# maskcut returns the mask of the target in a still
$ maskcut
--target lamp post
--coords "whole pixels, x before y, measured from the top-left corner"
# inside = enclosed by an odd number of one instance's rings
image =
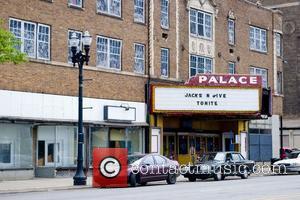
[[[72,61],[74,68],[76,63],[78,64],[79,72],[79,78],[78,109],[78,145],[77,166],[76,173],[74,177],[73,178],[74,182],[72,183],[75,185],[86,185],[86,180],[87,178],[83,170],[83,146],[84,142],[83,125],[83,66],[85,62],[87,66],[88,65],[89,59],[89,52],[92,39],[92,38],[87,30],[83,35],[82,39],[82,43],[84,48],[85,53],[84,55],[80,49],[79,50],[80,45],[80,41],[78,37],[77,39],[76,33],[73,33],[71,37],[70,42],[72,54]]]

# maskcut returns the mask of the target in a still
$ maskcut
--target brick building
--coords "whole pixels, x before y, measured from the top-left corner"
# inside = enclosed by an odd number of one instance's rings
[[[84,107],[93,107],[84,111],[85,139],[85,153],[86,165],[92,162],[91,151],[93,147],[125,147],[132,153],[157,152],[178,159],[182,164],[191,161],[190,149],[194,145],[197,154],[201,155],[205,152],[221,150],[238,150],[248,157],[247,145],[248,131],[273,133],[273,156],[277,153],[278,140],[278,117],[281,113],[282,96],[279,94],[280,84],[275,84],[282,73],[281,58],[277,56],[276,36],[281,34],[281,16],[279,12],[264,8],[243,0],[214,1],[210,0],[160,0],[111,1],[95,0],[84,1],[78,0],[34,0],[25,2],[19,0],[1,1],[0,18],[4,20],[4,26],[16,35],[22,42],[20,49],[28,54],[29,62],[19,65],[6,64],[1,66],[0,81],[1,102],[0,109],[0,148],[1,152],[0,169],[1,179],[24,178],[35,176],[53,176],[75,167],[76,161],[77,84],[78,68],[70,64],[70,50],[68,42],[71,34],[75,32],[79,38],[87,29],[93,37],[90,66],[84,66],[84,78],[93,80],[84,83]],[[261,119],[257,116],[233,115],[230,120],[225,116],[214,115],[208,112],[207,115],[195,115],[188,113],[178,115],[150,112],[150,85],[165,85],[176,87],[182,85],[192,77],[201,74],[244,74],[261,75],[263,87],[271,87],[273,98],[273,116],[267,120],[249,121],[253,119]]]
[[[283,40],[284,70],[284,92],[283,115],[283,125],[284,129],[283,136],[283,144],[285,147],[296,148],[300,148],[300,133],[299,129],[300,119],[299,93],[300,95],[299,78],[299,53],[300,49],[299,36],[299,30],[300,25],[299,14],[300,2],[295,0],[264,0],[260,2],[271,9],[278,10],[282,11],[283,19]]]

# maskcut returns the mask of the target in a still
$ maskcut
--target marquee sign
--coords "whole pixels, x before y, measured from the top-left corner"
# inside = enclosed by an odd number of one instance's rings
[[[201,75],[191,78],[184,86],[164,86],[152,85],[152,112],[157,113],[195,113],[230,114],[256,114],[260,112],[261,108],[261,76],[239,75]]]

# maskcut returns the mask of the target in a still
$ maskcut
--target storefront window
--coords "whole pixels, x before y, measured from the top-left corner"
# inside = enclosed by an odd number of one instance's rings
[[[126,147],[126,143],[125,139],[126,141],[125,129],[110,129],[110,136],[109,147],[112,148],[124,148]]]
[[[38,129],[37,155],[38,153],[37,162],[38,166],[43,167],[70,167],[75,166],[77,157],[77,131],[76,127],[70,126],[39,126]]]
[[[179,154],[188,154],[188,137],[186,136],[179,136]]]
[[[31,130],[30,125],[7,124],[0,124],[0,169],[13,168],[33,168],[32,151],[32,141]]]

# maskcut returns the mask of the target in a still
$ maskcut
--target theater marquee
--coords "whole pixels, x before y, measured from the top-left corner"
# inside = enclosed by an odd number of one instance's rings
[[[185,85],[179,86],[152,86],[152,112],[157,113],[209,113],[232,114],[237,113],[252,114],[259,113],[261,109],[261,77],[257,76],[251,76],[247,75],[243,76],[231,75],[233,76],[225,75],[201,75],[190,79]]]

